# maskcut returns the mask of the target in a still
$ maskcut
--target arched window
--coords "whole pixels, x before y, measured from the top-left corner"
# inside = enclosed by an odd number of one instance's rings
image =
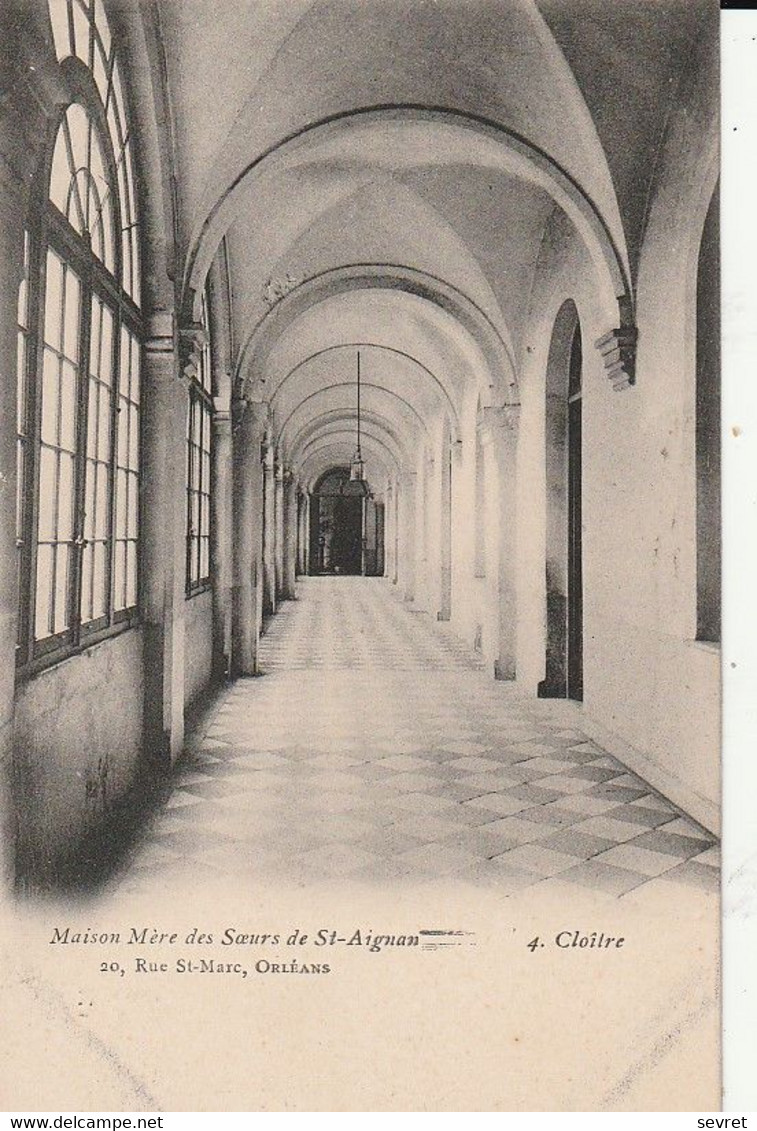
[[[201,319],[203,341],[195,373],[190,382],[187,424],[187,524],[186,587],[188,596],[208,587],[210,579],[211,448],[211,434],[213,409],[210,336],[207,296],[203,291]]]
[[[697,549],[697,639],[714,643],[720,641],[721,621],[721,468],[720,445],[720,276],[718,231],[719,221],[719,195],[716,191],[710,204],[704,226],[698,260],[697,287],[696,413]]]
[[[20,661],[25,663],[57,658],[133,622],[138,602],[141,319],[139,305],[139,241],[132,149],[115,42],[101,0],[50,0],[49,10],[62,81],[70,97],[53,133],[40,179],[37,203],[29,220],[27,273],[19,303],[19,428]]]

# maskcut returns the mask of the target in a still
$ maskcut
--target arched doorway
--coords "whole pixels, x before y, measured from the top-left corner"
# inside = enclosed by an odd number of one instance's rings
[[[569,299],[561,307],[555,323],[548,361],[546,385],[545,448],[546,494],[546,640],[545,677],[538,687],[541,697],[565,697],[578,700],[583,699],[583,581],[582,558],[582,341],[577,309]]]
[[[449,621],[451,616],[452,602],[452,445],[449,419],[445,418],[442,442],[441,465],[440,552],[440,606],[437,614],[439,621]]]
[[[697,639],[712,642],[720,641],[721,623],[721,526],[720,331],[719,194],[717,187],[705,218],[698,260],[696,314],[696,490],[697,572]]]
[[[350,468],[336,467],[323,474],[317,482],[311,498],[310,517],[310,573],[336,575],[375,575],[384,572],[384,506],[372,497],[354,493],[350,488]]]

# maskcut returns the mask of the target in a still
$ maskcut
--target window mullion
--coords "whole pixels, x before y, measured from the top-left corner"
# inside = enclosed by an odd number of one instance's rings
[[[117,532],[116,528],[117,518],[116,509],[117,497],[119,430],[124,424],[119,417],[121,370],[123,359],[121,355],[122,342],[121,338],[122,318],[120,303],[113,312],[113,327],[110,362],[111,367],[110,446],[109,473],[110,479],[108,496],[107,551],[107,601],[106,610],[109,624],[113,625],[115,618],[115,565]]]
[[[186,543],[186,587],[187,593],[191,592],[195,581],[193,567],[193,547],[195,535],[193,521],[193,496],[195,477],[195,464],[196,456],[193,438],[197,403],[195,386],[190,382],[189,395],[187,433],[187,482],[186,486],[187,498]]]
[[[198,392],[197,405],[198,414],[197,427],[198,436],[197,438],[196,457],[197,462],[196,485],[197,500],[196,504],[197,528],[195,532],[195,550],[196,570],[195,585],[200,586],[203,581],[202,558],[202,537],[204,502],[203,488],[204,438],[203,434],[204,426],[205,408],[204,391]]]
[[[84,539],[84,525],[86,494],[87,452],[89,386],[92,290],[90,278],[85,275],[81,280],[79,359],[76,436],[76,454],[74,466],[74,552],[72,558],[71,603],[72,642],[75,648],[80,643],[82,623],[81,612]]]
[[[46,280],[45,257],[42,252],[46,247],[44,225],[40,239],[33,239],[30,232],[29,295],[29,318],[28,397],[27,425],[29,429],[28,456],[24,487],[23,521],[26,540],[22,573],[23,589],[21,596],[21,608],[24,619],[23,654],[19,659],[26,663],[33,655],[35,639],[37,549],[38,545],[38,504],[41,437],[41,377],[43,350],[42,345],[44,326],[43,315],[46,297]]]

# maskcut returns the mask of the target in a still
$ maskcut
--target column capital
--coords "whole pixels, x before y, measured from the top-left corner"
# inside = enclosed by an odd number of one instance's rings
[[[638,330],[635,325],[625,325],[611,330],[595,341],[595,346],[602,356],[607,374],[614,389],[620,391],[635,384],[635,371]]]

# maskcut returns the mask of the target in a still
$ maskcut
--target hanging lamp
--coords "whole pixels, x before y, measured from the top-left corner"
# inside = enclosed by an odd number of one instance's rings
[[[342,492],[346,495],[367,497],[370,493],[368,484],[365,478],[365,470],[361,447],[361,377],[360,352],[358,349],[357,354],[357,439],[355,452],[351,462],[349,479],[343,485]]]

